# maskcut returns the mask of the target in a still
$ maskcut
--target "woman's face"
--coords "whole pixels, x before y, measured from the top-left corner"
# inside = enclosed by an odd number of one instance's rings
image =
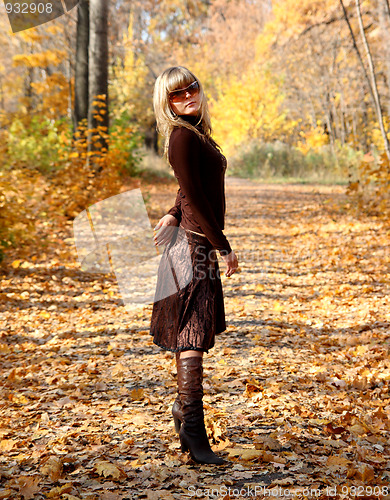
[[[200,107],[200,98],[199,85],[197,81],[193,81],[190,85],[183,89],[179,89],[169,93],[169,101],[172,109],[175,114],[179,115],[190,115],[195,116],[198,114]]]

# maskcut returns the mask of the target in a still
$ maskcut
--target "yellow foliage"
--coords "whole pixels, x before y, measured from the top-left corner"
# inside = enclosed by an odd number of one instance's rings
[[[13,65],[15,66],[40,67],[44,68],[53,65],[57,65],[61,63],[67,56],[66,51],[57,49],[55,50],[49,50],[38,53],[28,54],[18,54],[13,56]]]
[[[34,230],[33,217],[29,207],[29,200],[32,194],[34,182],[33,175],[24,171],[14,169],[11,171],[0,171],[0,261],[2,260],[3,252],[11,246],[15,246],[30,240],[34,237]]]
[[[288,119],[287,110],[283,110],[282,105],[284,101],[284,96],[281,90],[281,82],[268,72],[257,68],[253,68],[240,78],[234,77],[229,81],[224,80],[216,83],[220,94],[217,99],[210,99],[216,140],[222,147],[227,154],[232,154],[238,146],[253,139],[258,139],[265,142],[273,140],[277,136],[281,139],[295,129],[297,123]]]
[[[119,118],[125,113],[128,115],[137,117],[137,121],[140,125],[149,127],[154,121],[154,116],[151,103],[154,81],[150,76],[150,71],[147,66],[144,57],[141,53],[136,53],[133,43],[133,14],[131,14],[128,29],[128,33],[123,36],[123,45],[125,52],[123,63],[118,64],[115,72],[120,83],[112,88],[112,98],[117,104],[116,108],[112,110],[112,118]]]
[[[307,154],[309,150],[317,151],[323,146],[329,143],[329,139],[328,136],[320,126],[315,127],[317,128],[306,130],[305,132],[301,130],[300,135],[303,139],[297,141],[297,147],[303,154]]]
[[[346,192],[353,197],[355,206],[361,210],[364,210],[381,217],[389,218],[390,214],[390,162],[385,152],[376,159],[370,152],[363,157],[358,170],[358,180],[350,182]]]
[[[378,122],[376,120],[375,122],[371,122],[367,132],[368,138],[369,136],[370,141],[375,147],[379,151],[383,149],[383,139]],[[389,119],[385,114],[383,118],[384,122],[384,127],[386,131],[389,138],[390,138],[389,129]]]
[[[69,91],[68,87],[69,85],[64,75],[60,73],[54,73],[41,82],[33,82],[31,85],[35,92],[42,96],[42,107],[45,111],[45,115],[50,118],[57,119],[59,115],[61,116],[67,115]]]
[[[69,218],[74,217],[82,210],[88,206],[100,200],[119,193],[122,185],[121,173],[125,170],[128,159],[128,153],[115,145],[116,133],[108,135],[103,132],[93,135],[94,129],[88,129],[85,122],[80,124],[73,143],[71,138],[62,137],[63,147],[58,158],[64,165],[52,179],[52,187],[50,197],[50,210],[54,213],[59,213]],[[88,134],[92,134],[91,137],[97,145],[99,140],[104,135],[108,142],[108,148],[101,151],[88,151],[87,140]],[[128,128],[129,137],[134,132]],[[99,129],[106,129],[104,126]]]
[[[36,44],[42,41],[45,37],[44,35],[39,32],[40,31],[33,29],[28,30],[22,31],[18,33],[18,37],[19,37],[26,42]]]
[[[63,30],[60,24],[53,23],[49,23],[51,24],[46,25],[46,32],[51,34],[53,35],[57,35],[63,32]]]

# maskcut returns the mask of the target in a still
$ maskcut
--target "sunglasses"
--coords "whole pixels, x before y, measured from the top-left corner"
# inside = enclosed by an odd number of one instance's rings
[[[186,100],[187,96],[187,92],[191,97],[199,92],[199,83],[196,81],[190,84],[190,85],[183,89],[173,91],[169,92],[168,96],[170,101],[173,102],[180,102]]]

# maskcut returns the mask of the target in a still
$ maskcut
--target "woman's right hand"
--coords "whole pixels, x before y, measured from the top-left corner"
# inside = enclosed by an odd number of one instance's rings
[[[227,267],[227,271],[225,273],[226,276],[229,277],[237,271],[238,267],[238,260],[236,255],[233,250],[227,255],[221,255],[225,262]]]
[[[174,227],[177,227],[179,225],[179,221],[172,215],[168,214],[163,216],[155,227],[154,230],[155,234],[154,235],[154,242],[156,246],[164,245],[169,244],[173,235]]]

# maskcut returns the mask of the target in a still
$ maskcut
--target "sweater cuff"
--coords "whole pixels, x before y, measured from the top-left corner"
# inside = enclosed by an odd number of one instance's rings
[[[180,222],[181,222],[181,212],[180,212],[175,208],[177,207],[173,207],[166,213],[173,216]]]
[[[226,241],[226,246],[224,248],[219,250],[219,252],[222,257],[226,256],[232,252],[232,249],[228,241]]]

